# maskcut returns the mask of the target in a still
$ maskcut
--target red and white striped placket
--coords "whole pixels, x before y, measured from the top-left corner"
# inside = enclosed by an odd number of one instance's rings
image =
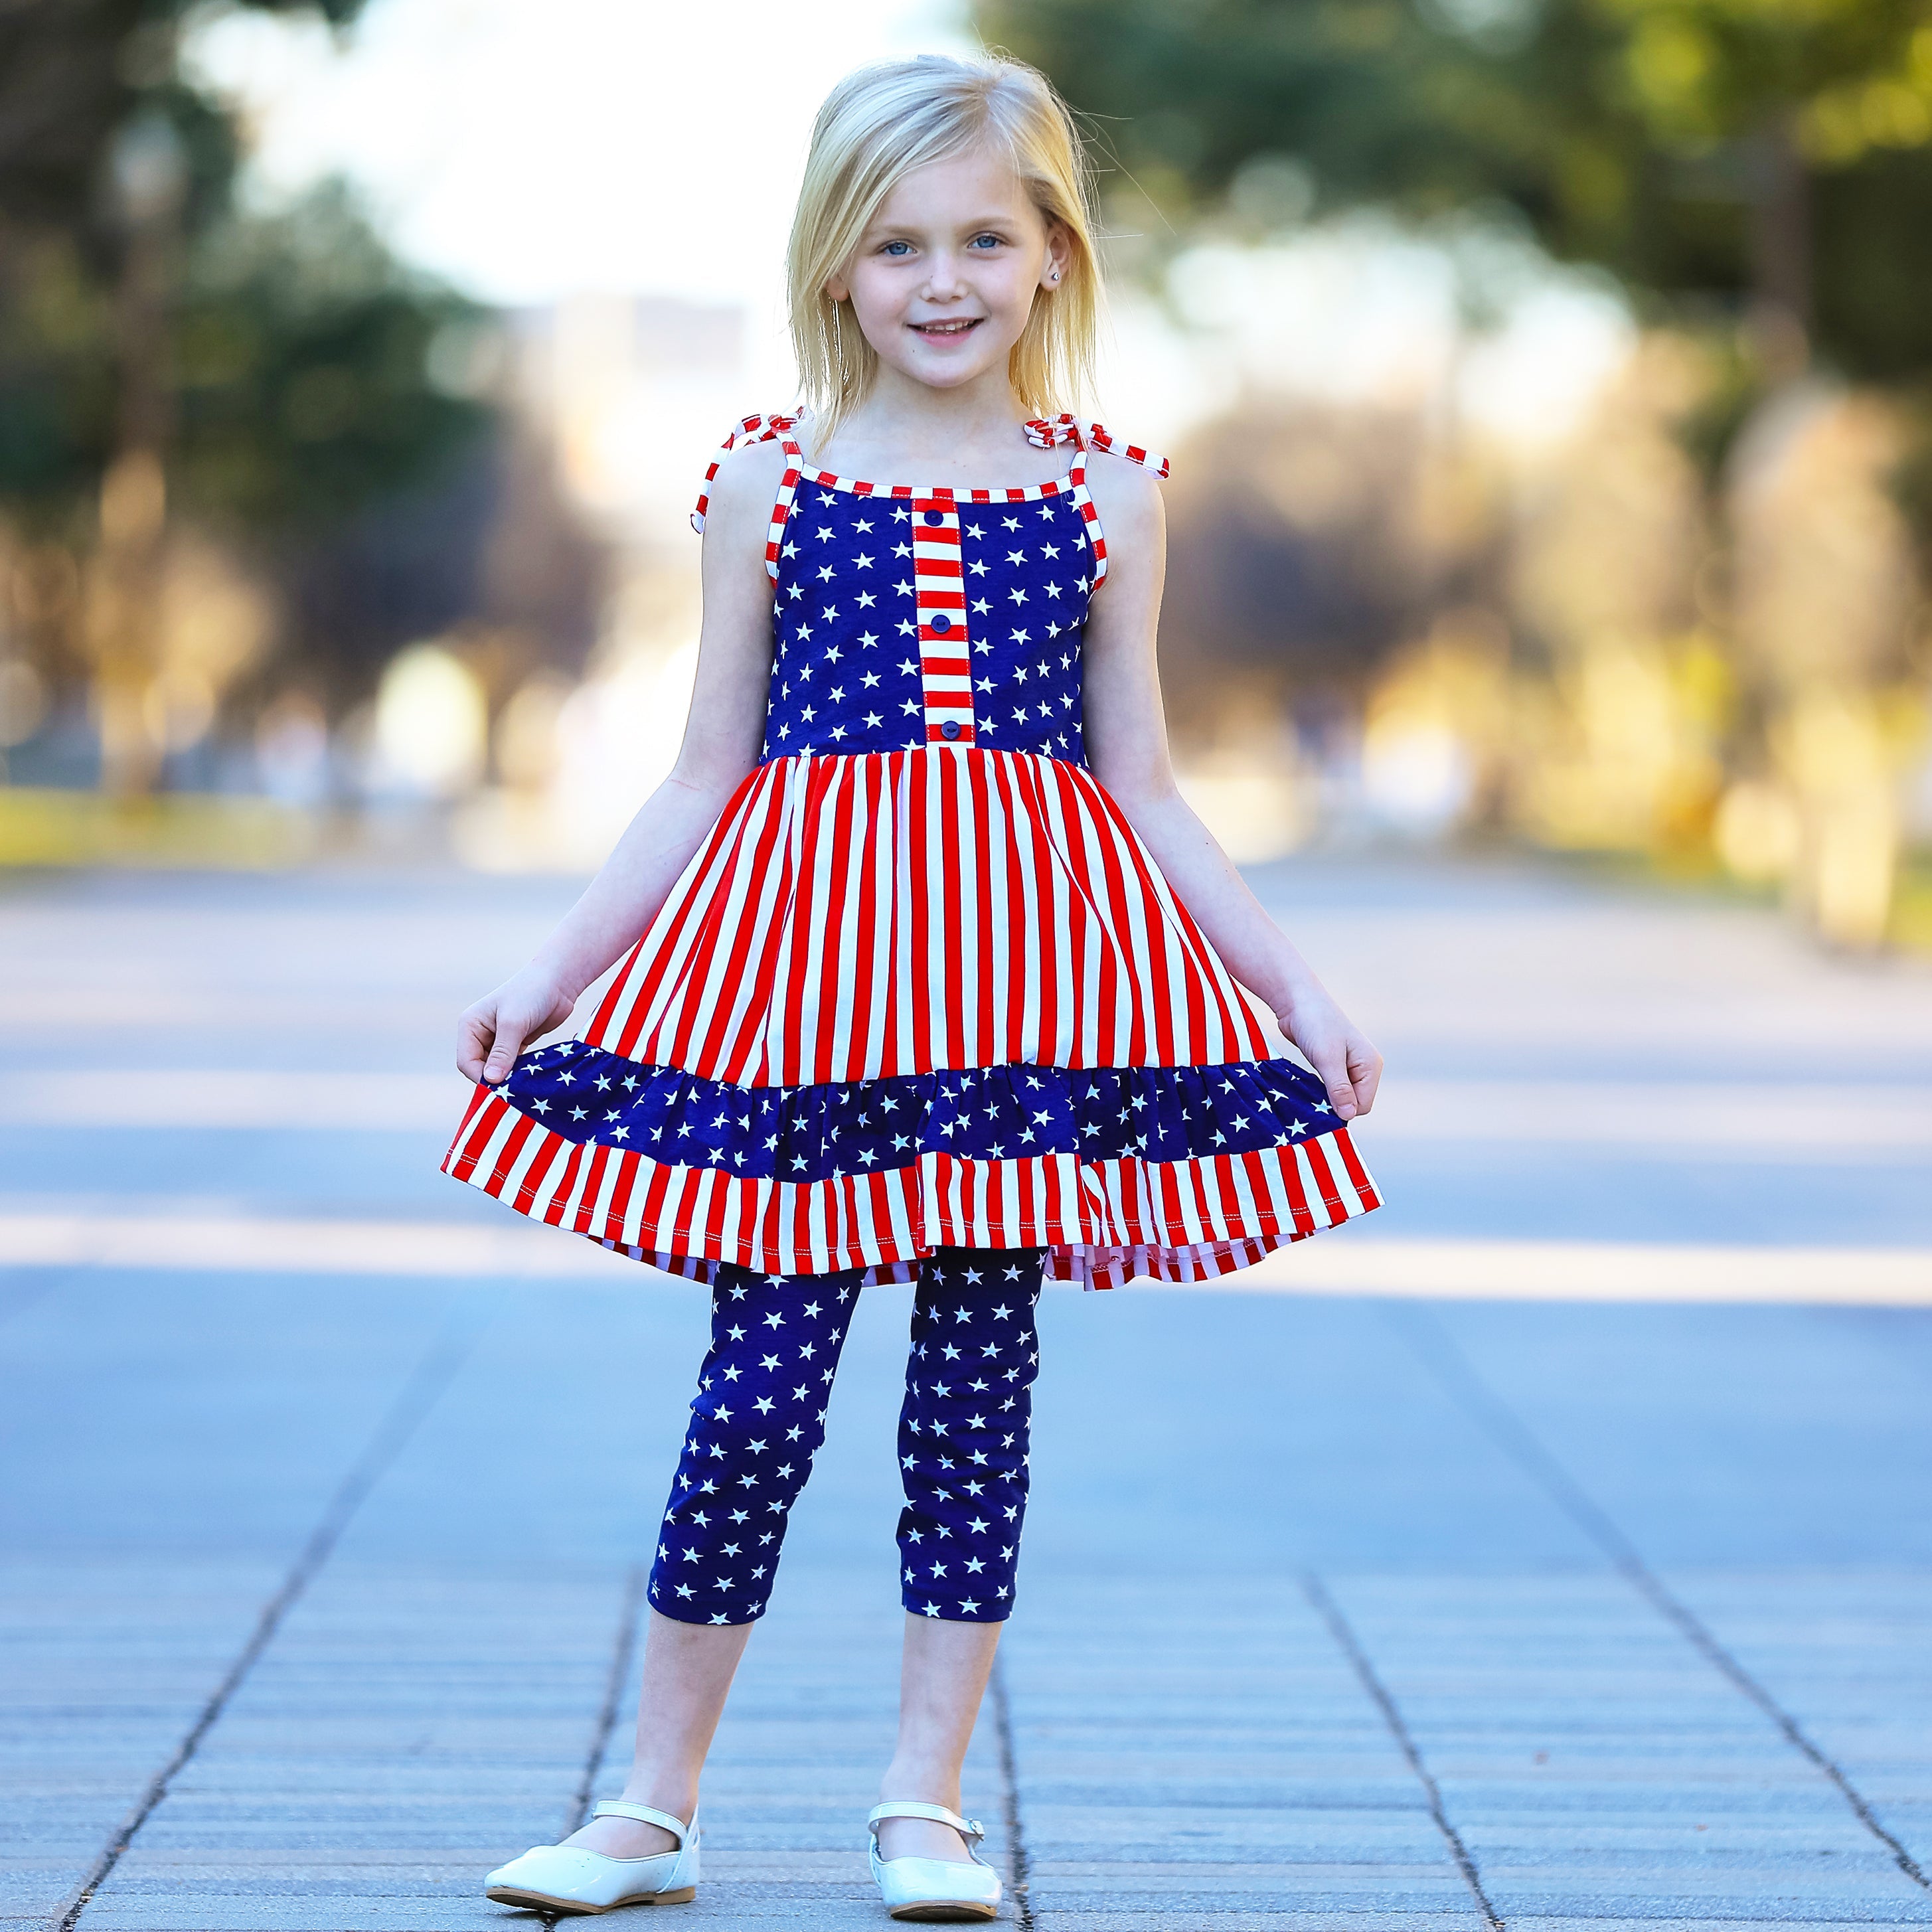
[[[950,494],[914,496],[911,500],[914,577],[926,740],[968,745],[976,742],[972,692],[970,634],[962,555],[958,506]]]

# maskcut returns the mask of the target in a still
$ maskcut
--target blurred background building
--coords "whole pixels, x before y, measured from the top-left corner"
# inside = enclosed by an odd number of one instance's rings
[[[735,416],[791,400],[778,304],[778,252],[812,108],[839,71],[878,54],[994,43],[1042,64],[1090,122],[1100,153],[1116,302],[1101,412],[1175,458],[1164,673],[1184,788],[1239,860],[1325,844],[1515,843],[1772,896],[1834,944],[1931,944],[1932,10],[1923,0],[1018,0],[974,8],[848,0],[796,15],[754,0],[728,46],[652,0],[317,0],[312,4],[21,0],[0,29],[0,863],[125,858],[260,864],[336,849],[448,851],[478,867],[590,866],[675,755],[696,651],[698,545],[685,520],[704,464]]]

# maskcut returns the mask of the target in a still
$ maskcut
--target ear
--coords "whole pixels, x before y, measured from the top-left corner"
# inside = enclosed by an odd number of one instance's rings
[[[850,298],[850,286],[842,276],[834,274],[827,278],[823,286],[824,293],[836,304],[843,303]]]
[[[1064,226],[1058,221],[1048,221],[1046,252],[1040,278],[1040,286],[1050,292],[1058,287],[1064,280],[1072,258],[1072,250],[1070,239]]]

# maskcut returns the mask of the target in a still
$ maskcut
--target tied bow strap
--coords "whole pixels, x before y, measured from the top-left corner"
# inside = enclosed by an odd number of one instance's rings
[[[1028,441],[1035,447],[1046,450],[1069,445],[1083,451],[1096,449],[1124,458],[1150,470],[1155,476],[1164,478],[1171,474],[1168,460],[1138,446],[1120,444],[1100,422],[1080,420],[1069,412],[1052,418],[1028,420],[1023,427]]]
[[[758,442],[785,438],[800,420],[802,410],[796,410],[788,413],[751,416],[742,419],[720,446],[719,453],[707,469],[697,502],[690,519],[694,530],[701,535],[704,530],[710,490],[724,457],[740,447]]]

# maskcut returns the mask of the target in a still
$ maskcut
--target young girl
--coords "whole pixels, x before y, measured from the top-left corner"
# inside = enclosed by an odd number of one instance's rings
[[[1164,561],[1160,458],[1053,407],[1080,392],[1092,363],[1100,287],[1082,153],[1068,112],[1039,74],[1011,61],[924,58],[865,68],[835,88],[817,119],[789,250],[790,321],[810,412],[746,419],[699,498],[705,607],[694,698],[677,764],[533,962],[462,1016],[458,1064],[480,1086],[444,1165],[521,1212],[711,1286],[713,1329],[652,1568],[635,1762],[624,1792],[560,1846],[535,1848],[488,1876],[490,1899],[566,1913],[694,1895],[699,1773],[817,1448],[840,1347],[862,1286],[916,1282],[898,1450],[906,1501],[897,1526],[905,1619],[900,1735],[868,1825],[873,1871],[896,1917],[991,1918],[1001,1889],[958,1808],[962,1760],[1015,1588],[1041,1282],[1210,1280],[1378,1203],[1343,1124],[1370,1108],[1382,1066],[1174,790],[1160,701],[1154,640]],[[623,966],[578,1038],[526,1052],[621,955]],[[1313,1065],[1270,1057],[1252,992]]]

